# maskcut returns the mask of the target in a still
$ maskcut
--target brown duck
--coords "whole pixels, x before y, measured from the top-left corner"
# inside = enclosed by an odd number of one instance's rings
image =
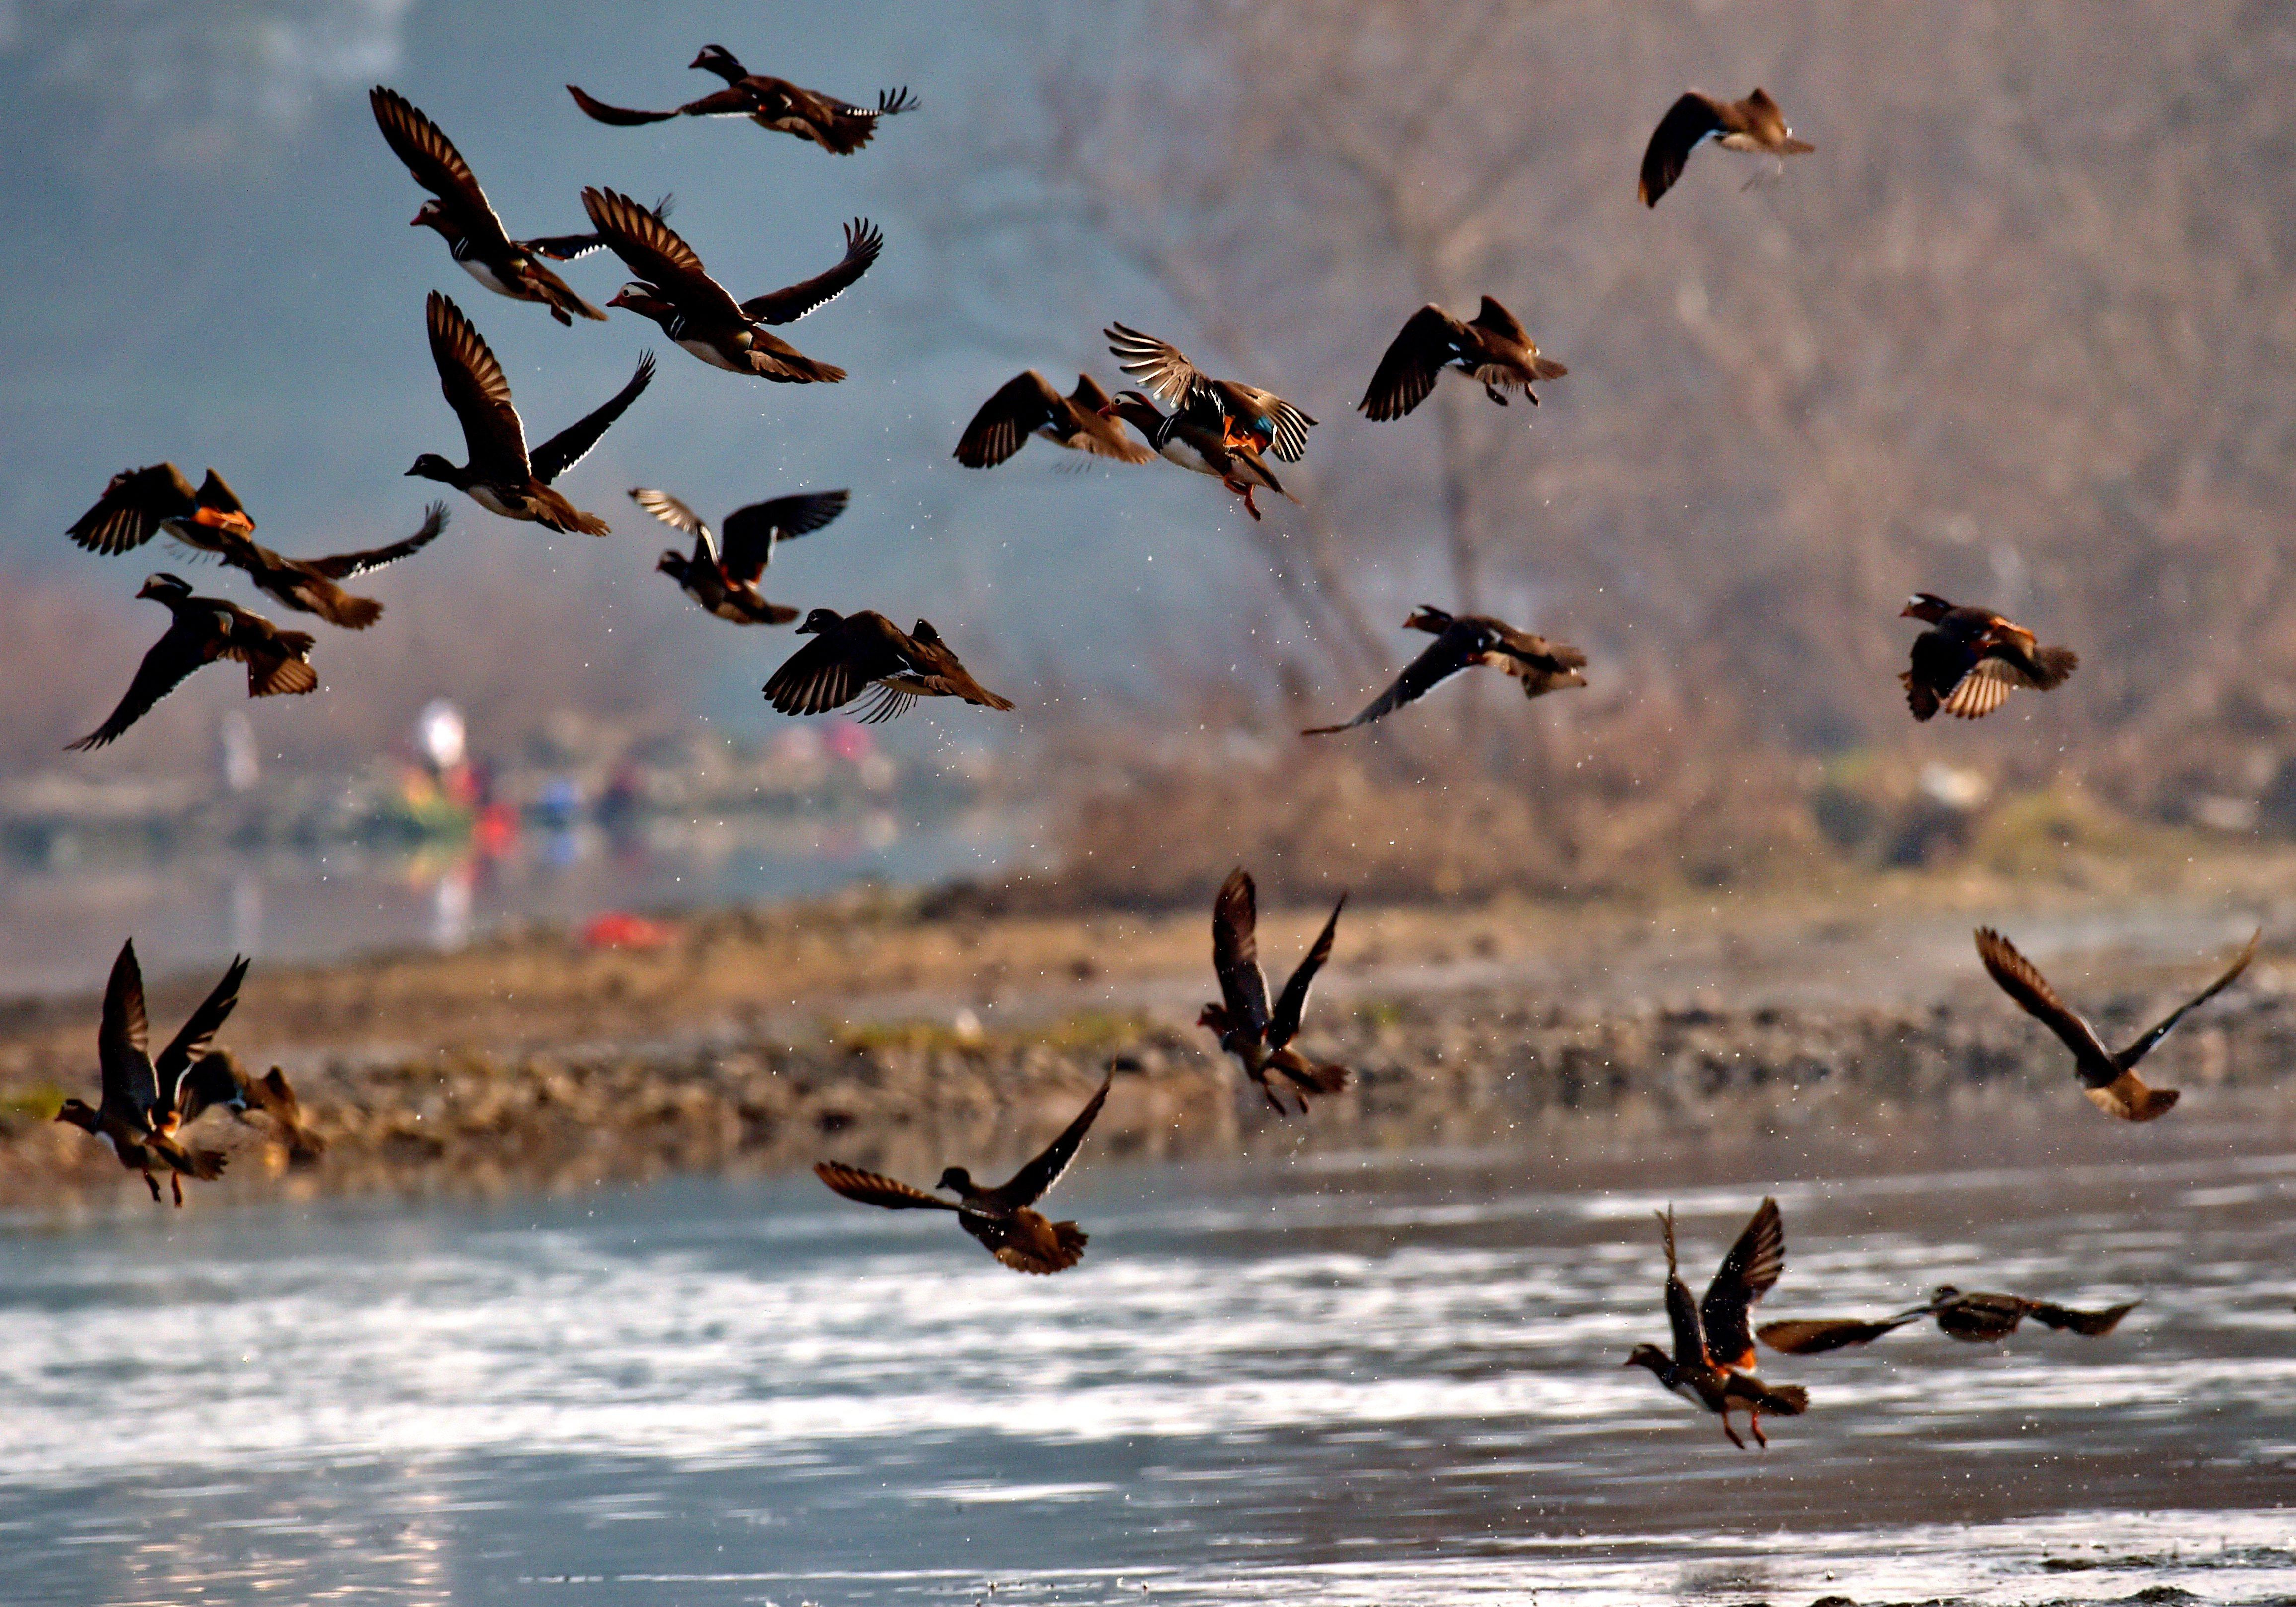
[[[411,537],[379,548],[310,559],[287,558],[241,534],[217,531],[216,549],[226,564],[245,571],[258,588],[290,609],[316,615],[345,629],[365,629],[381,617],[382,603],[346,592],[339,582],[384,566],[418,552],[442,533],[449,519],[444,504],[432,504],[423,522]]]
[[[453,259],[485,288],[510,299],[544,305],[562,325],[570,325],[574,316],[603,321],[608,315],[579,296],[542,261],[545,257],[571,261],[603,244],[595,234],[576,234],[523,241],[511,239],[461,153],[433,121],[395,91],[378,86],[370,91],[371,109],[387,143],[431,199],[422,206],[410,225],[431,227],[447,242]],[[670,203],[666,198],[659,209],[665,216]]]
[[[2054,690],[2078,668],[2079,656],[2064,647],[2039,647],[2036,635],[1994,611],[1975,606],[1956,606],[1934,594],[1920,593],[1909,601],[1899,617],[1918,619],[1930,626],[1913,644],[1911,668],[1900,675],[1914,717],[1925,722],[1941,709],[1960,718],[1979,718],[1999,709],[2013,689]]]
[[[583,191],[584,204],[603,241],[637,278],[609,299],[608,306],[626,308],[657,324],[670,340],[711,366],[776,382],[834,382],[846,378],[845,370],[811,359],[767,328],[791,324],[837,298],[868,270],[882,250],[882,234],[864,218],[845,225],[846,253],[835,266],[811,279],[740,302],[709,275],[697,254],[666,223],[624,194],[594,188]]]
[[[446,398],[463,426],[468,463],[458,466],[436,453],[422,453],[406,472],[451,485],[492,512],[556,530],[606,536],[611,528],[601,517],[580,511],[553,487],[554,480],[579,463],[650,383],[654,369],[652,355],[645,352],[627,385],[598,409],[529,452],[505,375],[487,343],[452,299],[435,291],[427,297],[426,320],[430,346]]]
[[[594,119],[613,126],[641,126],[681,117],[745,118],[767,129],[790,134],[836,154],[853,154],[871,141],[881,119],[916,109],[921,102],[905,88],[881,92],[874,108],[853,106],[778,78],[750,73],[731,52],[715,44],[703,46],[688,69],[710,71],[725,80],[728,87],[668,111],[636,111],[608,105],[571,85],[566,86],[578,106]]]
[[[1208,422],[1185,410],[1163,414],[1145,394],[1128,389],[1117,394],[1103,410],[1105,416],[1123,421],[1140,431],[1156,455],[1182,467],[1218,479],[1227,488],[1242,496],[1247,512],[1257,521],[1262,517],[1255,500],[1257,489],[1266,488],[1297,504],[1300,500],[1285,489],[1253,447],[1230,442],[1218,421]]]
[[[783,625],[799,617],[797,609],[768,603],[757,587],[779,543],[825,527],[847,507],[850,493],[841,490],[790,496],[742,507],[726,518],[722,537],[680,500],[661,491],[643,488],[631,490],[629,496],[655,518],[694,537],[695,546],[691,557],[673,548],[661,553],[657,571],[670,575],[700,606],[715,616],[739,624]]]
[[[1443,369],[1452,368],[1480,381],[1493,403],[1507,406],[1509,389],[1520,389],[1534,406],[1539,402],[1532,383],[1567,375],[1566,365],[1544,357],[1518,320],[1500,303],[1486,294],[1476,318],[1462,323],[1434,303],[1425,305],[1407,321],[1383,356],[1357,408],[1376,422],[1409,415],[1431,393]]]
[[[1695,1301],[1678,1273],[1671,1207],[1659,1215],[1668,1261],[1665,1299],[1676,1347],[1673,1356],[1649,1342],[1636,1345],[1624,1365],[1643,1365],[1666,1387],[1720,1416],[1726,1437],[1742,1450],[1746,1447],[1730,1422],[1733,1410],[1744,1410],[1757,1444],[1767,1447],[1760,1414],[1800,1415],[1808,1407],[1808,1392],[1799,1386],[1767,1386],[1751,1373],[1758,1357],[1747,1317],[1751,1306],[1773,1287],[1783,1271],[1784,1254],[1782,1221],[1775,1199],[1766,1198],[1710,1283],[1702,1302]]]
[[[1106,1079],[1067,1129],[1004,1185],[992,1187],[977,1185],[965,1168],[946,1168],[936,1187],[956,1193],[956,1201],[945,1200],[887,1177],[834,1162],[817,1163],[814,1171],[832,1190],[849,1199],[890,1209],[936,1209],[955,1212],[961,1226],[1006,1267],[1023,1273],[1050,1275],[1075,1266],[1082,1257],[1089,1238],[1074,1222],[1053,1222],[1030,1209],[1052,1189],[1071,1163],[1111,1089]]]
[[[242,1123],[250,1121],[250,1112],[259,1111],[267,1116],[285,1146],[290,1165],[299,1168],[315,1164],[324,1154],[324,1140],[305,1122],[299,1101],[282,1068],[275,1065],[261,1078],[244,1071],[228,1049],[218,1046],[195,1061],[180,1085],[177,1127],[187,1127],[209,1108],[229,1110]]]
[[[1987,1342],[2007,1338],[2028,1316],[2051,1328],[2097,1338],[2111,1333],[2138,1301],[2097,1310],[2084,1310],[2008,1294],[1960,1291],[1949,1284],[1936,1288],[1925,1304],[1880,1320],[1841,1319],[1786,1320],[1762,1325],[1758,1335],[1763,1343],[1778,1351],[1800,1355],[1824,1353],[1865,1343],[1923,1318],[1934,1318],[1941,1331],[1963,1342]]]
[[[982,405],[963,433],[953,455],[964,467],[983,468],[1000,464],[1019,452],[1030,434],[1086,454],[1136,464],[1150,463],[1156,454],[1131,439],[1107,411],[1112,398],[1089,374],[1079,374],[1076,390],[1063,397],[1040,372],[1031,369],[1012,379]]]
[[[87,750],[109,745],[200,668],[226,659],[247,666],[250,697],[308,694],[319,683],[308,658],[315,639],[308,633],[279,629],[271,620],[227,601],[195,595],[188,583],[172,574],[152,575],[138,592],[139,598],[160,602],[172,611],[169,627],[147,652],[121,701],[98,729],[68,746],[67,750]]]
[[[1292,1047],[1314,980],[1331,955],[1346,895],[1342,895],[1320,934],[1287,981],[1271,1009],[1258,957],[1256,932],[1256,884],[1248,872],[1239,866],[1226,878],[1216,897],[1212,920],[1213,959],[1223,998],[1202,1006],[1197,1024],[1214,1031],[1221,1049],[1233,1059],[1280,1116],[1294,1113],[1277,1092],[1278,1078],[1305,1114],[1309,1096],[1334,1095],[1345,1088],[1350,1074],[1345,1066],[1312,1062]]]
[[[767,684],[764,693],[775,709],[787,714],[820,714],[868,695],[859,723],[874,724],[899,717],[922,697],[957,697],[971,704],[1006,711],[1015,705],[976,682],[928,620],[919,619],[913,632],[903,632],[885,616],[868,610],[845,616],[823,606],[810,611],[796,633],[816,636],[783,663]]]
[[[211,467],[196,490],[177,465],[170,462],[115,473],[96,504],[69,528],[69,534],[78,546],[111,556],[131,551],[162,531],[187,547],[213,553],[224,533],[250,534],[256,526],[227,484]]]
[[[1516,629],[1496,618],[1478,615],[1455,616],[1431,605],[1422,605],[1405,622],[1405,627],[1433,634],[1439,638],[1404,670],[1394,684],[1347,723],[1304,730],[1303,735],[1329,734],[1369,724],[1413,701],[1448,677],[1477,665],[1496,668],[1520,681],[1527,700],[1557,690],[1587,685],[1581,672],[1587,660],[1578,648]]]
[[[1272,455],[1283,463],[1298,462],[1304,451],[1308,429],[1318,422],[1273,392],[1237,381],[1212,379],[1195,367],[1175,346],[1117,322],[1103,332],[1121,370],[1195,422],[1219,430],[1225,445]]]
[[[1710,138],[1727,149],[1768,154],[1782,163],[1786,156],[1811,152],[1815,146],[1792,135],[1776,102],[1759,86],[1747,98],[1734,102],[1718,100],[1693,90],[1684,94],[1669,110],[1653,133],[1643,160],[1636,194],[1644,205],[1654,208],[1662,195],[1678,180],[1693,149]]]
[[[2128,1046],[2118,1052],[2108,1051],[2092,1026],[2062,1002],[2040,972],[2005,936],[1988,927],[1975,931],[1978,952],[1990,977],[2022,1009],[2051,1029],[2074,1054],[2076,1074],[2087,1098],[2106,1113],[2130,1121],[2148,1121],[2161,1116],[2178,1102],[2179,1090],[2151,1087],[2137,1076],[2134,1069],[2188,1013],[2233,984],[2251,964],[2261,941],[2260,927],[2223,974]]]
[[[103,1139],[124,1168],[141,1172],[155,1202],[161,1199],[156,1172],[168,1170],[176,1206],[183,1205],[182,1177],[209,1181],[221,1177],[226,1158],[217,1151],[188,1149],[175,1137],[184,1119],[180,1104],[184,1079],[232,1011],[250,962],[236,957],[224,977],[154,1062],[147,1054],[148,1027],[140,968],[130,939],[115,962],[104,997],[98,1044],[102,1084],[101,1103],[93,1109],[77,1098],[65,1100],[55,1119]]]

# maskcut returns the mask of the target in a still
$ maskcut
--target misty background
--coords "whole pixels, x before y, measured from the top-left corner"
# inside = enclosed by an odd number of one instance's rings
[[[437,6],[380,0],[18,3],[0,12],[9,267],[20,298],[4,334],[5,636],[16,662],[0,737],[12,767],[164,771],[207,758],[217,710],[245,707],[267,755],[290,767],[340,765],[396,741],[434,695],[463,703],[477,744],[508,745],[554,717],[771,734],[758,688],[793,639],[718,626],[650,570],[671,537],[622,495],[654,484],[706,513],[806,487],[851,487],[851,512],[776,560],[775,599],[931,617],[1020,717],[938,713],[901,723],[896,744],[996,743],[1081,809],[1064,851],[1111,870],[1111,890],[1160,896],[1257,849],[1293,881],[1450,891],[1493,875],[1584,888],[1651,854],[1727,880],[1753,842],[1871,857],[1905,853],[1906,810],[2054,789],[2136,821],[2243,832],[2295,815],[2296,620],[2279,579],[2290,538],[2292,18],[2265,4],[2062,6],[1503,4],[987,5]],[[228,676],[201,676],[103,755],[54,751],[102,716],[162,620],[132,593],[164,550],[102,560],[62,535],[117,469],[164,458],[225,471],[280,551],[316,553],[404,535],[436,488],[402,476],[417,452],[460,447],[420,332],[424,291],[452,293],[496,347],[534,436],[596,406],[653,347],[661,377],[564,487],[617,526],[610,539],[554,537],[451,498],[455,527],[419,558],[370,579],[390,611],[373,631],[321,636],[319,698],[247,705]],[[373,130],[365,89],[401,89],[455,139],[515,235],[578,228],[582,184],[678,194],[675,225],[738,296],[818,272],[857,214],[887,232],[878,267],[793,336],[854,376],[840,386],[772,387],[705,368],[628,315],[570,329],[476,287],[410,218],[422,194]],[[1020,367],[1117,380],[1098,331],[1119,317],[1293,398],[1321,420],[1286,504],[1255,527],[1212,482],[1160,465],[1076,472],[1043,445],[987,473],[947,455],[972,408]],[[1593,687],[1525,709],[1488,689],[1452,690],[1380,731],[1303,749],[1291,729],[1353,710],[1414,649],[1395,627],[1416,601],[1486,608],[1588,650]],[[1896,611],[1917,586],[1997,606],[2084,657],[2075,681],[1978,726],[1913,726],[1895,682],[1912,634]],[[1504,412],[1455,379],[1406,423],[1371,426],[1350,411],[1388,339],[1423,299],[1467,311],[1489,291],[1572,373]],[[734,121],[608,129],[578,115],[563,83],[627,105],[672,105],[710,86],[683,65],[708,40],[766,70],[857,101],[905,83],[925,102],[849,159]],[[1734,96],[1759,83],[1818,150],[1784,172],[1709,149],[1655,212],[1636,204],[1633,176],[1649,129],[1685,85]],[[625,276],[602,256],[566,272],[599,301]]]

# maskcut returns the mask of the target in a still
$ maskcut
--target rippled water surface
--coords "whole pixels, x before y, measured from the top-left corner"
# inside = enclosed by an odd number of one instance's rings
[[[1042,1281],[1004,1272],[940,1218],[851,1207],[807,1179],[688,1183],[535,1204],[217,1208],[65,1232],[18,1223],[0,1236],[0,1602],[296,1601],[626,1603],[1066,1602],[1708,1602],[2112,1600],[2170,1586],[2216,1602],[2296,1598],[2296,1152],[2190,1123],[2177,1136],[2115,1128],[2076,1156],[1852,1164],[1804,1154],[1570,1166],[1546,1156],[1428,1156],[1152,1170],[1086,1159],[1054,1201],[1094,1236],[1078,1272]],[[1742,1455],[1703,1416],[1620,1363],[1635,1340],[1664,1338],[1653,1208],[1671,1198],[1702,1279],[1767,1189],[1786,1208],[1789,1267],[1763,1316],[1883,1313],[1942,1280],[2092,1303],[2144,1298],[2117,1335],[2096,1341],[2030,1327],[2005,1346],[1963,1346],[1923,1328],[1837,1357],[1766,1357],[1766,1375],[1810,1386],[1814,1410]]]

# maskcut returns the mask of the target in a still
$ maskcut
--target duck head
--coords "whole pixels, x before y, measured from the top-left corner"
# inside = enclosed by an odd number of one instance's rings
[[[1913,618],[1931,623],[1939,622],[1954,606],[1938,594],[1923,592],[1915,594],[1901,611],[1900,618]]]
[[[675,549],[668,549],[661,553],[656,565],[658,572],[669,574],[682,582],[686,575],[688,565],[687,556]]]
[[[433,229],[452,241],[460,232],[449,221],[444,209],[439,201],[432,199],[425,201],[417,213],[410,221],[409,226],[426,226]]]
[[[1662,1377],[1672,1367],[1672,1359],[1658,1347],[1646,1341],[1636,1345],[1621,1366],[1640,1365]]]
[[[1956,1287],[1949,1285],[1940,1285],[1931,1291],[1929,1298],[1929,1306],[1931,1310],[1949,1305],[1960,1299],[1960,1292]]]
[[[454,465],[440,455],[434,453],[424,453],[419,456],[405,475],[423,477],[451,484],[455,482],[457,476]]]
[[[662,295],[655,286],[644,282],[632,282],[620,288],[605,304],[609,307],[619,307],[666,325],[675,310],[673,303]]]
[[[910,634],[913,639],[918,643],[937,645],[943,644],[937,630],[929,620],[920,618]]]
[[[945,1169],[936,1186],[940,1190],[968,1193],[973,1191],[973,1184],[968,1169],[961,1167],[949,1167]]]
[[[748,75],[745,68],[733,53],[722,45],[710,44],[704,45],[689,64],[689,70],[709,70],[732,83],[736,83]]]
[[[1453,617],[1445,611],[1431,605],[1419,605],[1404,622],[1404,627],[1439,635],[1452,624]]]
[[[822,634],[834,629],[842,623],[842,616],[832,610],[824,607],[815,607],[809,611],[801,623],[795,627],[793,634]]]
[[[1151,398],[1139,390],[1128,389],[1118,393],[1098,410],[1101,417],[1119,419],[1151,434],[1162,423],[1164,416]]]
[[[138,599],[158,600],[170,603],[192,596],[193,588],[188,582],[170,573],[160,572],[149,576],[137,593]]]
[[[76,1097],[64,1100],[54,1120],[72,1125],[90,1133],[97,1132],[99,1125],[98,1112]]]

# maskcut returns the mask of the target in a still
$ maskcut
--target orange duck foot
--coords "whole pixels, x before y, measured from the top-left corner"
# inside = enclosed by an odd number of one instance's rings
[[[1256,488],[1230,482],[1231,488],[1242,494],[1247,512],[1257,521],[1263,517],[1257,507],[1255,498]]]

